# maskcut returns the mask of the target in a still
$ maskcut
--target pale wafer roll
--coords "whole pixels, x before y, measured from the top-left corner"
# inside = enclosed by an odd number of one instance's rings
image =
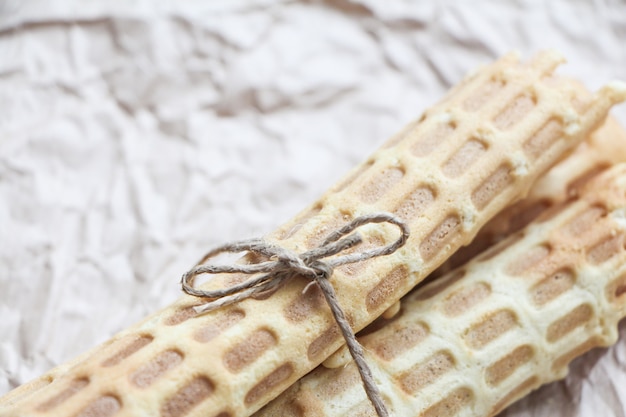
[[[383,328],[360,338],[384,396],[397,417],[422,416],[427,417],[493,416],[505,407],[542,384],[566,377],[570,360],[597,346],[607,346],[617,341],[617,323],[626,313],[626,164],[618,164],[590,182],[580,199],[547,213],[516,236],[508,239],[465,266],[414,292],[402,300],[402,312]],[[350,363],[331,370],[321,366],[257,413],[255,417],[286,416],[371,416],[374,412],[362,392],[354,364]],[[345,356],[341,350],[335,356]]]
[[[433,280],[465,263],[486,249],[524,227],[546,210],[556,205],[561,204],[577,195],[580,188],[588,181],[608,167],[619,162],[626,162],[626,132],[614,118],[609,116],[603,124],[587,139],[578,146],[571,155],[561,161],[553,167],[534,184],[525,198],[501,211],[483,227],[469,245],[462,247],[428,277]]]
[[[367,160],[302,214],[268,237],[271,242],[299,252],[317,246],[327,234],[349,220],[365,213],[389,211],[405,219],[411,228],[411,239],[402,249],[389,256],[335,269],[331,282],[354,329],[359,330],[380,315],[458,248],[469,241],[481,226],[508,203],[524,193],[538,176],[602,122],[612,104],[625,98],[626,90],[621,84],[611,84],[592,97],[581,96],[576,89],[566,83],[554,83],[551,74],[562,58],[555,53],[542,53],[528,64],[521,64],[513,54],[469,77],[449,96],[426,113],[422,119]],[[19,416],[60,415],[97,417],[142,415],[181,416],[249,416],[329,356],[344,342],[317,287],[302,293],[307,281],[295,278],[265,300],[251,299],[198,317],[191,307],[203,302],[188,295],[79,359],[52,371],[0,401],[0,413]],[[376,225],[365,230],[366,248],[396,239],[395,228]],[[225,282],[246,280],[246,276],[224,277]]]

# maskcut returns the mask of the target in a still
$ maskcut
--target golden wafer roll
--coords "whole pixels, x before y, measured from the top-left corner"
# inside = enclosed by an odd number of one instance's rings
[[[580,188],[596,175],[611,165],[621,162],[626,162],[626,132],[615,119],[609,116],[604,123],[587,139],[578,146],[571,155],[561,161],[553,167],[534,184],[525,198],[501,211],[483,227],[469,245],[461,248],[456,252],[428,277],[433,280],[465,263],[489,247],[524,227],[546,210],[556,205],[561,204],[577,195]]]
[[[594,347],[611,345],[617,341],[617,323],[626,313],[626,164],[618,164],[590,182],[579,199],[545,214],[518,235],[502,242],[465,266],[414,292],[402,299],[402,312],[383,328],[360,338],[376,379],[393,414],[398,417],[421,416],[426,417],[493,416],[508,405],[543,384],[565,377],[571,360]],[[351,362],[344,366],[339,358],[345,357],[343,349],[336,353],[336,369],[319,367],[257,413],[255,417],[288,416],[374,416],[373,410],[362,391],[355,366]]]
[[[389,308],[460,246],[469,242],[479,228],[512,200],[524,194],[537,177],[600,124],[613,104],[626,98],[626,87],[615,82],[593,96],[581,95],[576,88],[551,76],[553,71],[562,60],[558,53],[546,52],[527,63],[520,63],[515,55],[509,55],[469,77],[446,98],[357,168],[306,210],[268,237],[270,242],[298,252],[317,246],[328,234],[351,219],[372,212],[389,211],[404,219],[411,227],[410,241],[394,254],[336,268],[331,280],[341,305],[355,330],[361,329]],[[96,417],[149,415],[174,416],[245,416],[253,413],[337,350],[344,342],[317,286],[303,292],[307,280],[295,278],[264,299],[249,299],[199,317],[192,308],[204,301],[188,296],[119,334],[81,358],[60,367],[0,400],[0,414],[26,416],[59,415]],[[367,226],[363,232],[366,248],[395,240],[397,231],[390,225]],[[225,284],[247,280],[247,276],[220,277]]]

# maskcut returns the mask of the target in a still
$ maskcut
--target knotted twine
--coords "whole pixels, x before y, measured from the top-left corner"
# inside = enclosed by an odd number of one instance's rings
[[[196,266],[182,276],[181,281],[183,291],[194,296],[212,299],[207,303],[194,307],[196,313],[204,313],[277,288],[287,279],[298,276],[311,280],[304,290],[314,283],[318,284],[345,339],[348,349],[356,364],[367,395],[379,417],[385,417],[389,415],[371,371],[365,360],[362,346],[358,342],[345,314],[339,304],[333,287],[329,280],[335,267],[351,263],[361,262],[371,258],[391,254],[404,245],[409,237],[409,228],[402,220],[388,213],[375,213],[358,217],[329,235],[319,247],[299,254],[259,239],[252,239],[233,242],[216,247],[207,253]],[[351,234],[355,229],[370,223],[389,223],[398,227],[402,234],[395,242],[382,247],[323,260],[362,243],[363,239],[358,233]],[[219,274],[221,273],[263,274],[226,288],[206,291],[194,288],[194,279],[201,274]],[[269,260],[251,264],[241,264],[237,263],[221,265],[205,264],[208,260],[222,253],[237,253],[245,251],[262,256]]]

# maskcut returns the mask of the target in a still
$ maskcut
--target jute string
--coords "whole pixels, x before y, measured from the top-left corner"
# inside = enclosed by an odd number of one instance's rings
[[[215,248],[207,253],[196,266],[183,275],[181,281],[183,291],[194,296],[212,299],[208,302],[194,308],[197,313],[204,313],[277,288],[287,279],[294,277],[305,277],[320,287],[345,340],[350,353],[358,368],[367,395],[379,417],[389,417],[388,412],[365,359],[362,347],[358,341],[338,301],[333,287],[329,280],[335,267],[393,253],[405,244],[409,236],[408,226],[400,219],[388,213],[375,213],[358,217],[339,229],[330,234],[320,246],[300,254],[258,239],[252,239],[228,243]],[[378,248],[339,256],[323,260],[362,243],[362,237],[357,233],[350,234],[356,229],[370,223],[391,223],[400,229],[401,235],[394,243]],[[206,291],[194,288],[195,277],[202,274],[219,274],[221,273],[263,274],[227,288]],[[269,260],[251,264],[238,263],[221,265],[206,264],[208,260],[222,253],[239,253],[244,251],[262,256]]]

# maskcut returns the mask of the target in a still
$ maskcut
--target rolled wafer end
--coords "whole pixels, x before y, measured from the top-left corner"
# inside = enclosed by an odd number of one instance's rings
[[[626,82],[618,80],[613,80],[601,89],[600,92],[608,95],[612,97],[613,103],[617,103],[621,102],[626,101]]]
[[[598,115],[607,113],[612,106],[626,101],[626,82],[614,80],[604,86],[594,94],[592,101],[582,119],[582,124],[589,123],[598,127],[604,119],[604,116],[598,121]]]

